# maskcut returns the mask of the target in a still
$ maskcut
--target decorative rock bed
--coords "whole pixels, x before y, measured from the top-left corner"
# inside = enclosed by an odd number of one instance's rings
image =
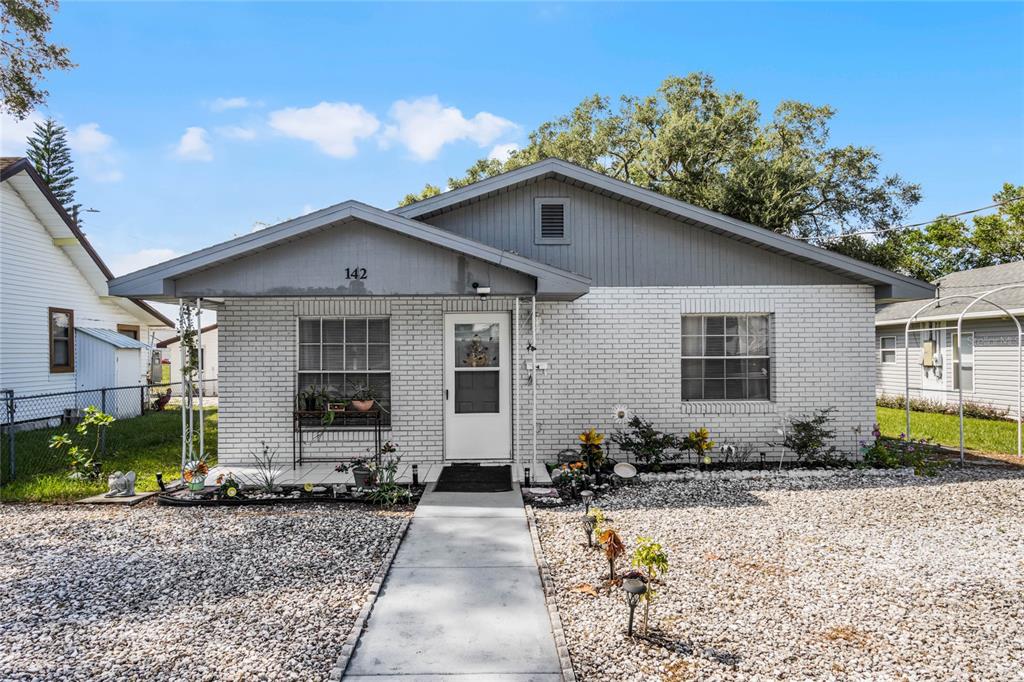
[[[624,487],[598,501],[631,552],[640,534],[664,543],[672,566],[653,606],[650,636],[628,639],[625,634],[628,611],[620,588],[603,586],[609,568],[601,550],[585,547],[581,505],[558,509],[537,509],[535,515],[574,669],[582,681],[785,679],[1019,679],[1024,665],[1024,523],[1024,470],[950,469],[933,478],[851,471],[811,478],[664,481]]]
[[[308,504],[230,509],[170,509],[147,505],[130,509],[74,506],[0,506],[0,680],[147,680],[328,679],[381,564],[408,511],[379,511],[364,505]]]
[[[357,488],[345,486],[321,485],[312,486],[307,490],[305,485],[280,485],[281,491],[274,494],[245,490],[233,497],[227,497],[219,494],[217,486],[209,486],[200,491],[193,492],[183,487],[160,494],[156,503],[161,506],[190,507],[228,507],[318,503],[329,504],[341,503],[374,504],[369,495],[370,489]],[[404,486],[409,492],[408,504],[416,504],[423,494],[426,486]]]

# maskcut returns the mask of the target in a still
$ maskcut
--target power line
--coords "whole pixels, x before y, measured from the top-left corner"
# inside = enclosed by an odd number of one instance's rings
[[[1024,196],[1012,198],[983,207],[967,210],[951,214],[943,214],[931,220],[917,223],[901,225],[884,228],[854,232],[850,232],[833,235],[825,235],[801,237],[797,237],[797,239],[808,241],[815,239],[824,241],[838,239],[851,236],[859,236],[877,234],[882,234],[893,231],[915,228],[929,225],[935,222],[941,218],[953,218],[980,212],[1005,205],[1017,201],[1024,200]]]

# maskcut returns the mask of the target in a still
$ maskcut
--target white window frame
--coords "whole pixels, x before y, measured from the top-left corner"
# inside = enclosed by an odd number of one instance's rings
[[[295,396],[313,383],[300,380],[303,375],[322,375],[326,374],[341,375],[371,374],[386,375],[393,379],[393,350],[391,317],[384,315],[342,315],[330,316],[302,315],[296,317],[295,330],[295,348],[296,352],[295,361]],[[388,320],[388,370],[329,370],[323,369],[323,322],[329,320],[363,320],[367,321],[376,320]],[[315,344],[305,344],[301,342],[301,323],[306,320],[318,320],[321,326],[320,340],[317,344],[320,350],[320,370],[306,370],[300,369],[301,359],[301,346]],[[387,409],[383,424],[385,428],[390,428],[392,423],[393,392],[389,397]],[[352,430],[365,429],[365,426],[346,426],[337,424],[330,427],[335,429]],[[350,345],[343,339],[342,344],[327,344],[345,346]],[[363,344],[367,346],[371,345],[368,340]],[[339,396],[344,400],[349,396]]]
[[[738,313],[724,312],[719,313],[681,314],[680,345],[680,371],[684,360],[765,360],[768,369],[767,384],[767,393],[766,397],[744,398],[731,397],[713,398],[704,397],[694,398],[683,396],[682,382],[688,379],[681,376],[680,395],[682,402],[715,402],[764,403],[773,401],[773,387],[774,375],[772,357],[773,314],[764,312],[750,313]],[[710,317],[764,318],[766,322],[765,354],[726,355],[723,347],[723,355],[707,355],[706,350],[707,330],[706,320]],[[701,322],[701,337],[702,355],[689,355],[682,352],[682,321],[688,318],[699,318]],[[724,384],[727,380],[727,374],[721,378]],[[701,377],[703,395],[703,383],[708,377]]]
[[[894,336],[883,336],[879,337],[879,360],[880,364],[895,364],[897,361],[897,337],[893,335]],[[892,348],[885,348],[885,342],[888,338],[892,340]],[[891,359],[886,360],[887,354],[891,354]]]
[[[960,347],[959,340],[955,331],[951,332],[952,362],[953,390],[959,390],[960,372],[959,373],[960,355]],[[963,332],[964,337],[970,336],[970,343],[971,351],[967,356],[970,362],[964,366],[971,368],[970,377],[970,385],[963,388],[965,393],[973,393],[975,389],[975,374],[976,364],[975,335],[973,331],[971,332]]]

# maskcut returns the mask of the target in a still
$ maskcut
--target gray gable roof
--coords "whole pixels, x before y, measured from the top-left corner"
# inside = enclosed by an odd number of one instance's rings
[[[174,280],[227,262],[234,261],[284,243],[355,220],[386,229],[458,253],[535,278],[538,298],[557,299],[576,298],[589,291],[590,278],[557,268],[456,235],[431,225],[408,219],[359,202],[350,200],[138,271],[111,280],[110,287],[111,294],[174,298]]]
[[[554,177],[656,212],[700,225],[706,229],[848,276],[858,281],[875,285],[878,299],[902,299],[932,296],[933,289],[930,284],[902,275],[712,211],[698,207],[558,159],[547,159],[521,168],[393,210],[396,215],[423,220],[472,202],[479,201],[521,184]]]
[[[964,297],[946,301],[921,313],[921,319],[955,319],[976,296],[1007,285],[1018,284],[1024,285],[1024,260],[1010,263],[951,273],[936,280],[937,295],[941,297],[959,295]],[[919,299],[878,306],[876,312],[876,325],[904,322],[926,303],[929,299]],[[1011,311],[1024,311],[1024,286],[998,292],[987,299]],[[1001,317],[1005,315],[998,307],[982,302],[972,307],[968,315],[974,317],[994,316]]]

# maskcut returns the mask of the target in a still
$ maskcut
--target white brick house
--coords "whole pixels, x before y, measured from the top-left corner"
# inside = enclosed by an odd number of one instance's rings
[[[292,426],[297,393],[309,385],[325,385],[343,399],[359,385],[370,385],[389,414],[388,437],[399,443],[407,461],[498,460],[550,460],[585,428],[611,429],[614,407],[624,405],[665,431],[684,432],[706,425],[719,442],[747,443],[765,451],[784,418],[833,406],[840,447],[853,447],[854,429],[868,430],[874,418],[874,310],[876,302],[931,295],[931,286],[556,160],[549,160],[388,212],[350,201],[120,278],[110,284],[114,292],[160,300],[196,299],[219,313],[220,462],[242,464],[263,440],[290,455],[297,438]],[[303,458],[330,461],[361,455],[373,440],[370,432],[340,423],[301,436]]]

